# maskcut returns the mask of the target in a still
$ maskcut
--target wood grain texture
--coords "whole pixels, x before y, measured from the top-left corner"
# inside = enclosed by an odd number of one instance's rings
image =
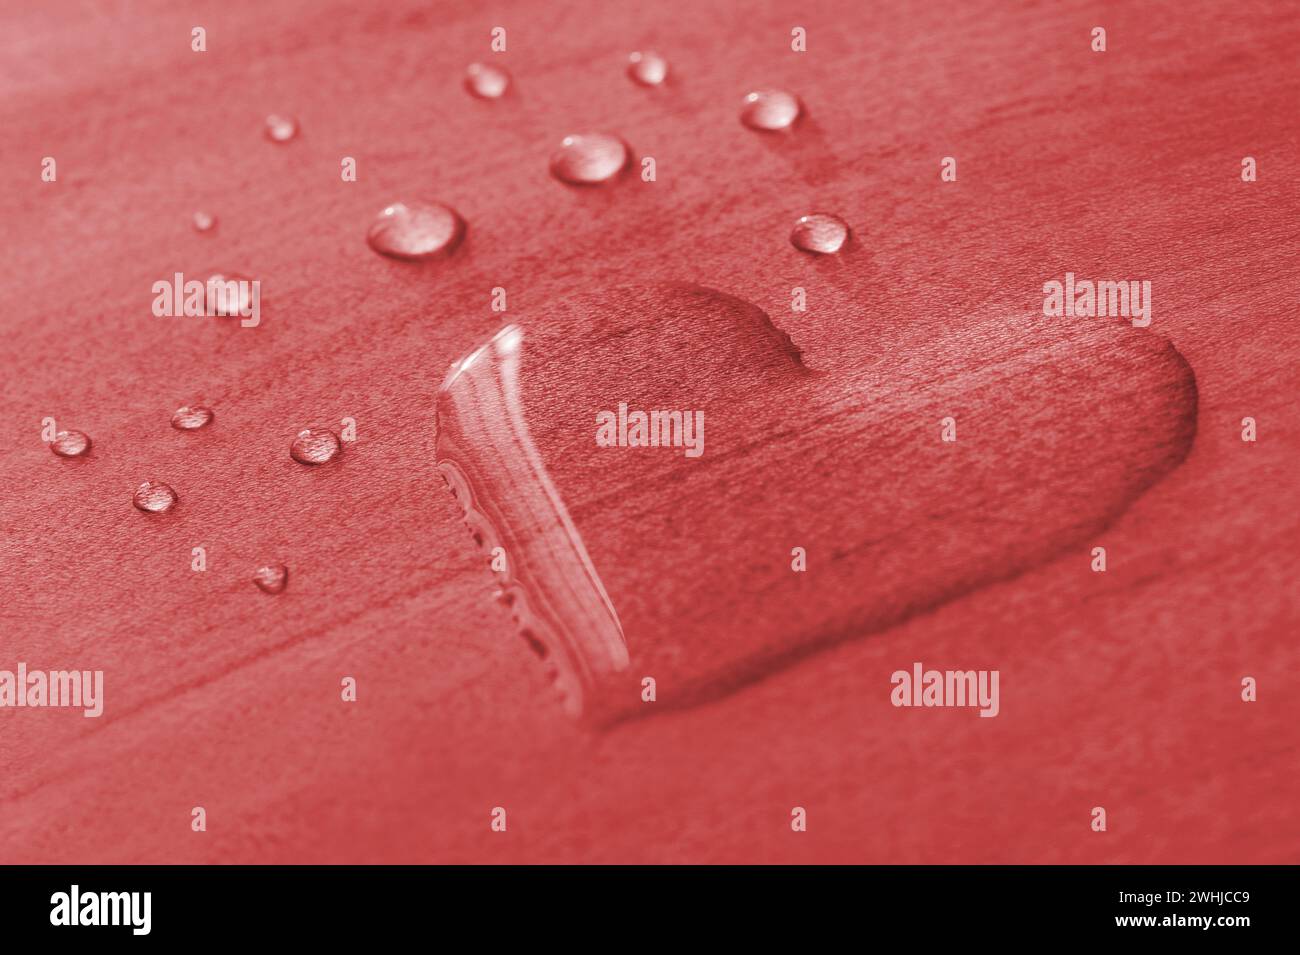
[[[0,666],[104,668],[109,698],[101,721],[58,710],[0,710],[0,862],[470,861],[1298,862],[1297,631],[1297,174],[1300,26],[1287,4],[783,4],[286,4],[49,4],[0,12],[3,263]],[[813,550],[806,581],[775,576],[776,557],[705,566],[702,542],[680,535],[687,563],[672,570],[666,520],[644,537],[663,560],[638,560],[632,518],[581,494],[599,461],[555,454],[592,554],[614,593],[661,592],[660,623],[680,616],[728,662],[738,642],[790,637],[778,609],[861,624],[862,633],[776,663],[697,704],[595,730],[569,718],[505,612],[434,466],[434,398],[448,365],[498,329],[489,290],[507,287],[511,321],[539,326],[621,286],[700,285],[761,309],[816,372],[800,401],[711,357],[686,324],[668,323],[686,347],[643,365],[611,349],[605,374],[709,368],[709,386],[751,400],[761,436],[838,401],[861,409],[863,444],[802,422],[786,443],[741,441],[709,468],[711,486],[734,491],[760,540],[781,539],[780,526],[754,525],[768,500],[803,518],[798,480],[771,481],[772,454],[871,478],[835,546],[856,557],[836,562]],[[1044,497],[1013,517],[1099,507],[1098,484],[1134,482],[1146,449],[1187,444],[1152,488],[1053,549],[1009,530],[990,574],[915,613],[856,617],[878,550],[868,517],[887,519],[922,554],[925,536],[903,517],[937,436],[936,399],[958,404],[961,454],[998,481],[997,461],[1020,422],[1054,438],[1026,461],[1047,469]],[[1152,281],[1153,326],[1101,348],[1115,327],[1054,327],[1039,314],[1042,284],[1065,274]],[[468,239],[450,259],[417,267],[376,257],[363,243],[369,219],[388,202],[415,196],[450,202],[469,221]],[[220,267],[263,281],[261,327],[151,316],[152,282]],[[658,181],[574,191],[546,176],[546,157],[564,134],[609,129],[658,163]],[[888,674],[912,663],[1002,670],[1002,714],[892,708]],[[740,97],[759,85],[795,90],[809,112],[793,136],[759,137],[736,121]],[[508,27],[512,94],[497,103],[471,99],[459,84],[496,24]],[[298,429],[356,417],[359,439],[334,467],[306,470],[286,454]],[[854,237],[841,256],[810,260],[786,241],[795,218],[816,209],[844,216]],[[91,457],[61,462],[38,441],[43,416],[93,436]],[[622,74],[628,51],[657,48],[673,66],[665,88],[639,89]],[[147,476],[171,482],[182,504],[159,521],[132,511],[130,493]],[[666,514],[686,500],[665,471],[622,508]],[[293,568],[289,590],[269,599],[248,582],[253,566],[274,557]],[[166,425],[174,407],[199,400],[217,410],[211,430],[183,435]],[[1152,366],[1174,354],[1194,378],[1194,439],[1188,387],[1151,387]],[[1092,391],[1072,389],[1051,356],[1082,341]],[[261,138],[268,112],[297,114],[302,136],[280,147]],[[596,379],[551,373],[538,400],[559,403]],[[1109,572],[1088,571],[1089,530],[1103,525]],[[914,554],[881,591],[897,597],[918,572]],[[196,207],[220,216],[212,236],[189,229]],[[337,701],[341,675],[358,677],[358,704]],[[488,831],[489,809],[510,809],[506,836]],[[809,832],[789,831],[791,806],[809,807]],[[789,52],[792,25],[808,28],[809,53]],[[1260,702],[1239,702],[1242,676],[1259,679]],[[939,182],[939,158],[958,157],[958,182]],[[1090,53],[1088,30],[1106,25],[1109,51]],[[189,52],[192,26],[208,28],[209,53]],[[208,548],[210,571],[190,572],[190,547]],[[1088,812],[1106,806],[1110,832],[1089,832]],[[58,183],[39,181],[41,156],[58,158]],[[359,181],[340,182],[340,157],[357,157]],[[809,312],[790,313],[791,287],[808,289]],[[1244,155],[1259,160],[1259,182],[1240,182]],[[208,809],[209,832],[189,831],[194,805]],[[1239,440],[1244,415],[1259,420],[1258,443]]]

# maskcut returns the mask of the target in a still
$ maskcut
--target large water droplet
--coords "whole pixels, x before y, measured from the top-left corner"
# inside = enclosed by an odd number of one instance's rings
[[[493,65],[474,63],[467,68],[465,82],[466,87],[472,94],[481,98],[494,99],[501,97],[508,89],[510,81],[510,75],[503,69]]]
[[[265,129],[267,137],[274,142],[286,142],[294,138],[298,131],[298,123],[295,117],[274,114],[267,116],[265,123]]]
[[[628,72],[630,77],[639,84],[647,86],[656,86],[662,84],[667,76],[668,68],[667,61],[656,53],[647,51],[632,53],[629,58]]]
[[[179,430],[194,430],[207,426],[213,419],[213,412],[209,408],[201,406],[184,406],[176,410],[171,420],[172,426]]]
[[[465,229],[465,223],[454,209],[440,203],[415,203],[409,204],[399,202],[388,206],[379,214],[367,233],[367,241],[371,248],[383,255],[413,261],[423,260],[452,250],[458,243]]]
[[[211,230],[215,227],[217,220],[215,216],[204,211],[196,211],[193,216],[193,225],[196,231],[201,232],[207,232]]]
[[[284,590],[287,584],[289,572],[287,567],[282,564],[273,564],[260,567],[254,572],[253,579],[258,588],[269,594],[279,594]]]
[[[61,457],[77,457],[85,454],[91,446],[90,438],[83,432],[75,430],[67,430],[58,432],[49,447],[53,453]]]
[[[774,131],[789,128],[801,114],[801,107],[798,98],[787,92],[779,90],[762,90],[749,93],[745,98],[740,116],[742,123],[752,129],[764,131]]]
[[[242,274],[230,272],[216,272],[208,275],[204,285],[204,302],[206,314],[227,317],[234,317],[249,314],[252,309],[252,281]]]
[[[331,429],[305,429],[299,433],[291,444],[290,453],[292,458],[302,464],[315,465],[327,463],[339,453],[341,447],[339,437]]]
[[[811,214],[799,218],[790,236],[790,241],[795,247],[804,251],[823,254],[836,253],[842,248],[849,234],[848,226],[844,221],[836,216],[827,214]]]
[[[138,488],[133,497],[133,503],[136,508],[144,512],[157,513],[169,510],[177,502],[177,496],[173,489],[165,483],[154,481],[145,481]]]
[[[619,137],[601,133],[566,135],[559,148],[552,155],[550,162],[551,173],[559,180],[572,184],[597,184],[610,180],[626,166],[628,157],[627,147]]]

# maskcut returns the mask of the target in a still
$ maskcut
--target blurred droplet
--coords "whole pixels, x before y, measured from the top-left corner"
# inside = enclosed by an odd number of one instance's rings
[[[210,231],[215,227],[217,220],[215,216],[203,211],[196,211],[193,216],[193,225],[196,231],[201,232],[206,232]]]
[[[265,128],[267,137],[274,142],[286,142],[294,138],[298,131],[298,121],[293,117],[273,114],[266,117]]]
[[[77,457],[85,454],[91,446],[91,441],[85,433],[75,430],[65,430],[57,433],[54,439],[50,444],[50,448],[53,453],[61,457]]]
[[[465,230],[465,223],[454,209],[440,203],[405,203],[397,202],[383,209],[369,228],[367,241],[371,248],[383,255],[413,261],[423,260],[451,250],[457,245]]]
[[[789,128],[801,114],[801,107],[798,99],[790,93],[779,90],[762,90],[749,93],[745,98],[741,113],[741,121],[749,128],[764,131],[775,131]]]
[[[790,240],[795,247],[804,251],[823,254],[836,253],[842,248],[848,236],[849,230],[847,224],[837,216],[826,214],[812,214],[800,217],[791,233]]]
[[[230,317],[246,315],[252,311],[252,280],[238,273],[215,272],[209,275],[204,282],[204,307],[207,315]]]
[[[153,481],[146,481],[141,484],[133,496],[133,503],[136,508],[144,512],[157,513],[169,510],[177,502],[177,497],[173,489],[165,483]]]
[[[299,433],[291,444],[290,451],[291,457],[300,463],[308,465],[317,465],[327,463],[339,453],[341,446],[338,436],[330,429],[305,429]]]
[[[184,406],[176,410],[171,420],[172,426],[179,430],[193,430],[201,428],[209,424],[213,419],[213,412],[208,408],[201,406]]]
[[[648,51],[644,52],[635,52],[630,55],[628,71],[630,77],[639,84],[647,86],[656,86],[664,83],[668,70],[667,61],[656,53]]]
[[[611,179],[626,166],[628,158],[627,146],[617,137],[602,133],[566,135],[559,148],[552,155],[550,162],[550,171],[558,179],[566,183],[583,185],[603,183]]]
[[[274,564],[260,567],[254,572],[253,579],[258,588],[269,594],[279,594],[285,589],[288,579],[288,568],[282,564]]]
[[[466,88],[474,95],[481,98],[494,99],[501,97],[508,89],[510,82],[510,75],[503,69],[493,65],[474,63],[467,68],[465,82]]]

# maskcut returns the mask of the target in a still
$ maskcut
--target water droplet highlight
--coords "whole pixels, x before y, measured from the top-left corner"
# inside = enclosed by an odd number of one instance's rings
[[[268,116],[265,121],[265,129],[267,137],[274,142],[280,143],[289,141],[297,135],[299,127],[295,117],[273,114]]]
[[[157,513],[164,512],[173,507],[177,500],[177,496],[173,489],[165,483],[153,481],[145,481],[139,486],[133,497],[133,503],[136,508],[146,513]]]
[[[195,230],[202,233],[211,231],[216,226],[217,220],[215,216],[203,211],[198,211],[194,213],[192,221]]]
[[[339,437],[330,429],[305,429],[299,433],[291,444],[290,451],[291,457],[300,463],[308,465],[317,465],[326,463],[336,457],[341,448]]]
[[[260,567],[254,572],[253,580],[257,587],[267,594],[280,594],[285,588],[288,581],[288,568],[282,564],[274,564]]]
[[[776,131],[786,129],[793,125],[802,112],[799,100],[792,94],[779,90],[762,90],[749,93],[745,98],[740,116],[742,123],[752,129],[763,131]]]
[[[466,69],[465,86],[472,94],[480,98],[495,99],[504,95],[510,85],[510,76],[505,70],[497,66],[478,63],[473,63]]]
[[[213,412],[209,408],[201,406],[184,406],[177,409],[171,420],[172,426],[179,430],[195,430],[207,426],[213,419]]]
[[[387,256],[412,261],[424,260],[452,250],[459,242],[465,230],[465,223],[456,211],[440,203],[415,203],[409,204],[398,202],[383,209],[369,228],[366,241],[374,251]]]
[[[810,214],[798,219],[790,237],[791,244],[800,250],[821,254],[827,254],[839,252],[848,237],[849,229],[846,223],[836,216],[827,214]]]
[[[207,316],[237,317],[251,313],[252,307],[252,280],[239,273],[216,272],[209,275],[204,282],[204,306]]]
[[[559,148],[552,155],[550,162],[550,171],[558,179],[567,183],[581,185],[598,184],[610,180],[626,166],[628,158],[627,146],[617,137],[602,133],[566,135]]]
[[[85,433],[75,430],[65,430],[57,433],[54,439],[49,445],[52,452],[61,457],[78,457],[87,453],[91,445],[90,439]]]
[[[647,86],[657,86],[663,83],[666,78],[668,70],[668,62],[656,52],[633,52],[629,58],[628,74],[637,83]]]

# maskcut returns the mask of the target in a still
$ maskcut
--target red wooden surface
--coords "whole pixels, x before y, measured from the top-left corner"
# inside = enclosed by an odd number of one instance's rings
[[[3,320],[0,668],[103,668],[107,700],[99,721],[62,709],[0,709],[0,862],[476,861],[1299,862],[1297,716],[1297,163],[1300,21],[1289,3],[653,4],[48,3],[0,11]],[[628,285],[700,284],[765,312],[819,376],[779,382],[660,295],[620,322],[668,332],[658,357],[606,347],[593,369],[552,362],[528,371],[540,442],[617,607],[654,595],[627,643],[667,673],[654,714],[596,727],[569,717],[504,609],[434,465],[434,398],[449,364],[498,330],[489,290],[507,287],[510,319],[542,342],[569,317],[575,331],[544,355],[577,354]],[[710,412],[709,449],[688,479],[682,457],[599,459],[565,429],[562,400],[668,378]],[[425,197],[453,204],[470,226],[452,258],[417,266],[377,257],[363,242],[369,221],[387,202]],[[151,315],[153,281],[227,268],[263,281],[261,326]],[[1065,274],[1152,281],[1154,321],[1148,330],[1041,316],[1042,284]],[[608,129],[657,162],[658,177],[575,191],[547,176],[547,156],[566,133]],[[913,663],[1002,672],[1001,715],[893,708],[888,675]],[[741,96],[766,85],[797,92],[809,113],[790,135],[760,136],[737,122]],[[309,471],[286,453],[298,429],[356,418],[359,439],[334,465]],[[854,229],[843,254],[813,260],[786,241],[797,216],[834,211]],[[480,102],[460,87],[466,64],[496,56],[515,77],[506,99]],[[44,416],[94,438],[88,459],[60,461],[39,440]],[[623,75],[627,53],[648,47],[670,59],[670,83],[645,90]],[[130,493],[146,477],[168,481],[182,502],[157,520],[133,511]],[[216,409],[213,428],[186,435],[167,426],[175,406],[196,401]],[[271,598],[249,583],[253,567],[272,558],[291,566],[289,590]],[[938,407],[957,416],[962,467],[938,461]],[[303,132],[286,145],[267,142],[260,123],[272,111],[297,115]],[[787,551],[810,532],[809,574],[795,580]],[[188,225],[200,207],[221,219],[208,236]],[[844,412],[830,428],[809,425],[810,408]],[[1089,549],[1108,547],[1109,571],[1089,572]],[[339,702],[341,676],[357,677],[359,702]],[[940,157],[958,158],[958,182],[939,181]],[[491,807],[508,808],[508,832],[489,831]],[[1258,679],[1259,702],[1240,701],[1241,677]],[[808,289],[808,312],[790,312],[791,287]],[[1109,831],[1090,831],[1091,807],[1107,807]],[[664,655],[677,619],[693,639]],[[487,48],[495,25],[508,28],[507,53]],[[808,29],[808,53],[789,50],[794,25]],[[1258,159],[1259,181],[1241,182],[1241,157]],[[789,830],[794,805],[808,808],[808,832]],[[1258,443],[1239,440],[1245,415],[1259,420]],[[57,158],[58,182],[40,181],[41,157]],[[358,182],[340,181],[341,157],[357,158]],[[193,546],[207,547],[209,571],[190,571]],[[202,25],[209,52],[190,52],[190,28]],[[1095,25],[1108,29],[1107,53],[1088,49]],[[191,832],[191,807],[207,809],[208,832]],[[744,557],[747,540],[784,549]]]

